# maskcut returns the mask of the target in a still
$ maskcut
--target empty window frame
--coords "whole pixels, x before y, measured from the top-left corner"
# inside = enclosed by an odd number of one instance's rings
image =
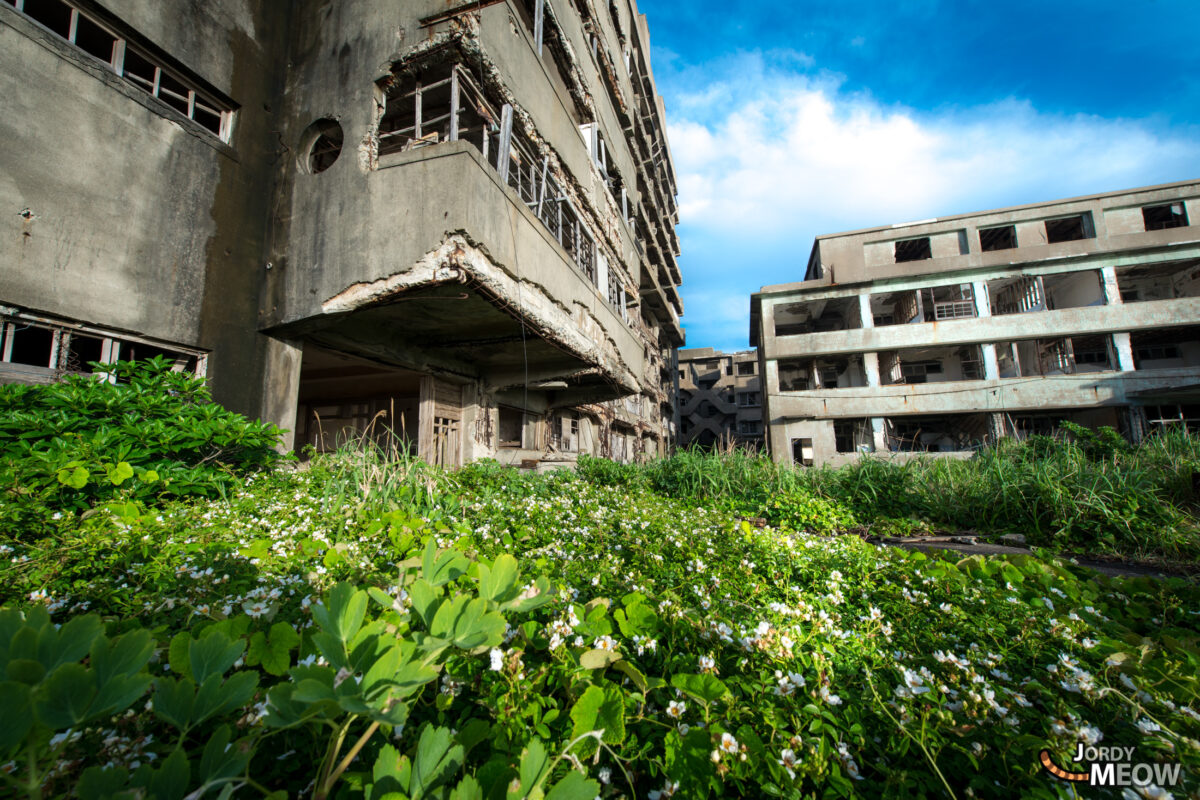
[[[931,244],[929,236],[919,238],[894,242],[894,249],[895,261],[898,263],[931,259],[932,255]]]
[[[1090,212],[1044,221],[1047,243],[1056,243],[1095,238],[1095,233]]]
[[[0,318],[0,363],[19,365],[64,373],[92,373],[91,363],[147,360],[156,356],[162,356],[173,363],[173,370],[204,374],[208,358],[202,353],[109,334],[92,328],[56,322],[38,317],[17,316]]]
[[[1017,247],[1017,242],[1015,226],[1010,225],[980,229],[978,233],[982,250],[986,252],[1013,249]]]
[[[760,405],[760,392],[744,392],[737,395],[737,405],[741,407],[756,407]]]
[[[752,375],[756,374],[756,362],[750,361],[745,361],[743,362],[738,362],[737,367],[737,373],[739,376]]]
[[[754,436],[761,435],[762,431],[762,422],[755,420],[742,420],[738,422],[738,434],[746,436]]]
[[[814,462],[813,440],[810,438],[798,438],[792,440],[792,456],[793,464],[804,466],[812,466]]]
[[[499,406],[498,411],[498,439],[497,444],[498,448],[522,448],[524,420],[525,415],[521,410],[506,406]]]
[[[1188,220],[1185,207],[1182,202],[1142,207],[1142,211],[1146,231],[1160,230],[1188,226]]]
[[[61,0],[9,0],[19,11],[90,55],[100,60],[135,86],[158,98],[184,116],[196,122],[223,141],[229,141],[234,106],[198,89],[198,82],[165,68],[146,52],[128,42],[126,38],[84,12]]]

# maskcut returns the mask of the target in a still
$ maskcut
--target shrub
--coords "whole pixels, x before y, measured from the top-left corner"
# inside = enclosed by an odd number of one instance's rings
[[[47,517],[80,511],[114,499],[151,502],[160,498],[192,495],[213,496],[236,484],[238,476],[273,465],[281,458],[274,448],[282,431],[272,425],[252,421],[215,405],[202,379],[171,371],[171,363],[160,357],[144,362],[122,362],[102,367],[113,381],[87,376],[69,376],[60,382],[45,386],[0,385],[0,498],[4,499],[0,520],[32,533]]]

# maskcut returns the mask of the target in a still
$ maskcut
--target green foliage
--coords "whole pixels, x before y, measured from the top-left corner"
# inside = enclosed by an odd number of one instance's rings
[[[74,375],[46,386],[0,385],[0,525],[18,526],[29,535],[43,531],[52,516],[79,512],[118,499],[152,504],[166,497],[214,496],[237,485],[238,476],[270,466],[279,460],[275,449],[280,431],[272,426],[250,420],[214,405],[202,379],[172,371],[170,362],[160,357],[145,362],[122,362],[101,367],[113,381]]]

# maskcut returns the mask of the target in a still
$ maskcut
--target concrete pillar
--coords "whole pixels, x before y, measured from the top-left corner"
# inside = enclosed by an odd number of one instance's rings
[[[871,418],[872,433],[875,451],[878,452],[888,452],[885,425],[885,419],[881,417]]]
[[[989,414],[990,430],[993,442],[1006,435],[1006,423],[1003,414],[997,413]]]
[[[1105,301],[1107,305],[1121,304],[1122,302],[1114,266],[1107,266],[1101,268],[1101,277]]]
[[[295,436],[303,346],[303,342],[279,339],[267,336],[266,340],[262,384],[262,399],[259,415],[262,420],[272,423],[285,430],[278,449],[282,452],[289,452],[295,448]]]
[[[863,355],[863,362],[864,370],[868,387],[880,387],[880,379],[878,355],[876,352],[865,352]]]
[[[986,343],[981,345],[981,350],[983,356],[985,379],[990,380],[994,380],[999,379],[999,374],[998,361],[995,344],[993,343]]]
[[[991,317],[990,306],[990,299],[986,282],[982,281],[974,281],[972,284],[976,313],[977,318]]]
[[[1130,336],[1129,332],[1120,332],[1112,334],[1113,351],[1116,355],[1118,369],[1123,372],[1128,371],[1134,371],[1135,368]]]
[[[870,303],[870,295],[865,293],[858,295],[859,308],[861,327],[866,328],[873,328],[874,326],[872,313]]]

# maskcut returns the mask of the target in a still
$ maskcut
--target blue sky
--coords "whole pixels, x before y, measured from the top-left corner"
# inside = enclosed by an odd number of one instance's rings
[[[683,295],[688,347],[747,348],[749,295],[764,285],[801,280],[815,235],[1200,177],[1200,0],[1040,0],[827,0],[783,3],[766,0],[638,0],[650,23],[653,71],[667,107],[668,132],[680,188]]]

